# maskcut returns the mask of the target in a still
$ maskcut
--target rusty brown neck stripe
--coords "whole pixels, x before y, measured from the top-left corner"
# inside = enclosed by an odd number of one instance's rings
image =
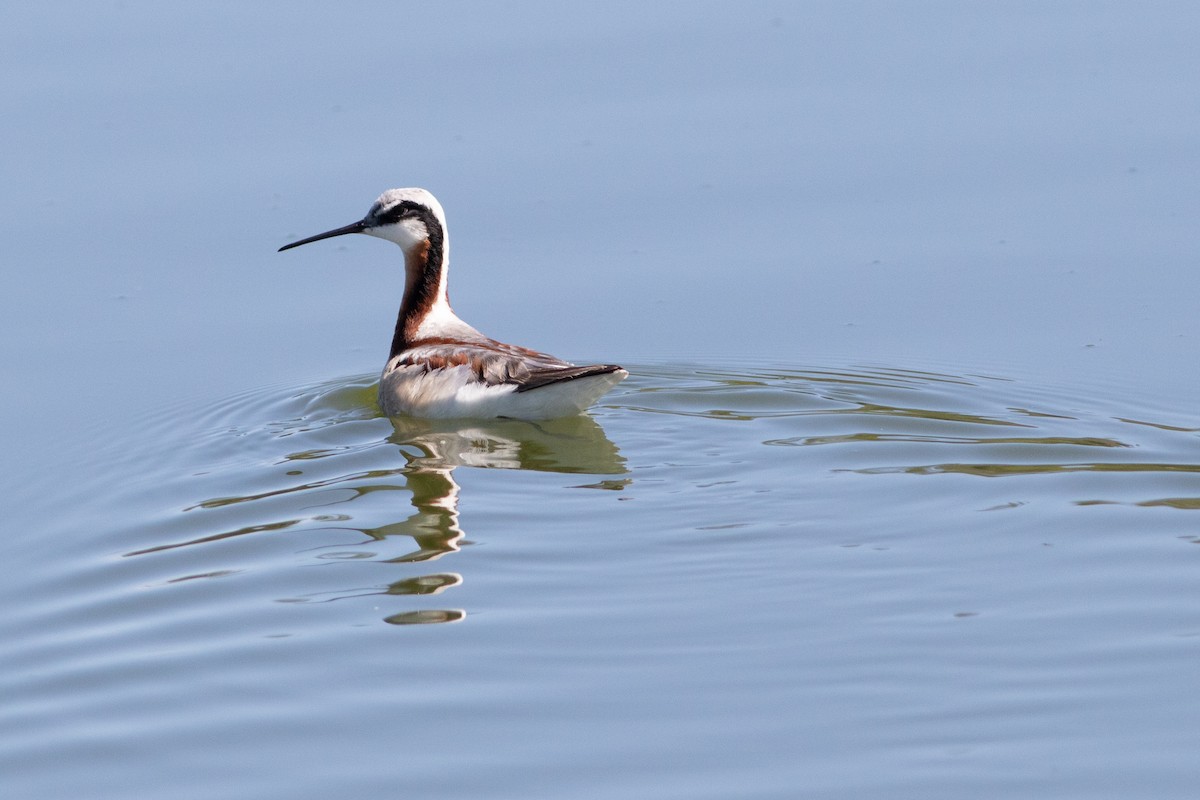
[[[389,359],[408,349],[415,340],[417,328],[434,304],[439,293],[444,257],[444,232],[434,213],[423,205],[411,204],[416,207],[408,210],[418,215],[428,232],[428,238],[423,246],[406,255],[406,282],[404,296],[400,307],[390,352]]]

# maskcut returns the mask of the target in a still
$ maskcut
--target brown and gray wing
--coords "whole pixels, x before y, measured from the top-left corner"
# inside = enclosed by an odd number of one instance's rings
[[[419,367],[431,371],[460,366],[468,366],[481,381],[490,385],[512,384],[518,393],[554,384],[591,376],[612,373],[622,368],[615,365],[597,365],[577,366],[546,354],[498,342],[472,343],[427,340],[413,346],[403,354],[399,363],[411,367]]]

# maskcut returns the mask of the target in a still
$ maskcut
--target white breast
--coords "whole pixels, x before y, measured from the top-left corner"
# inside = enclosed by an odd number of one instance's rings
[[[580,413],[598,398],[626,377],[628,373],[623,370],[565,381],[518,393],[514,384],[486,385],[469,366],[459,366],[430,370],[422,366],[389,365],[380,377],[379,402],[383,413],[389,416],[403,415],[426,418],[487,418],[504,417],[527,420],[549,419]]]

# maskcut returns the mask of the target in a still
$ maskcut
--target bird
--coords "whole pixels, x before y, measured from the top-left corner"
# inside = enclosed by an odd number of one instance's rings
[[[549,419],[582,413],[597,399],[629,375],[623,367],[612,364],[577,365],[541,352],[492,340],[459,318],[449,305],[447,289],[450,246],[444,210],[433,194],[422,188],[401,188],[384,191],[361,220],[284,245],[279,252],[337,236],[360,233],[395,242],[404,253],[405,285],[389,354],[379,382],[379,406],[386,416],[440,419],[475,418]]]

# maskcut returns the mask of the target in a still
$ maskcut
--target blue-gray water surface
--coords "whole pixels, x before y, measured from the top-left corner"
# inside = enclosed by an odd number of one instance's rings
[[[1192,666],[1200,656],[1199,534],[1189,512],[1200,508],[1196,419],[1143,401],[1127,412],[1111,386],[1082,395],[1007,378],[863,366],[632,366],[634,376],[589,416],[548,422],[425,423],[380,417],[369,377],[301,387],[262,388],[208,406],[178,405],[142,421],[142,443],[97,440],[76,467],[93,478],[58,492],[67,510],[9,563],[11,602],[3,619],[7,778],[22,796],[369,796],[401,791],[419,796],[965,796],[986,785],[995,796],[1105,797],[1117,786],[1191,787]]]
[[[1200,654],[1199,257],[1199,13],[1192,4],[611,3],[582,9],[529,1],[490,9],[365,3],[330,9],[271,3],[176,6],[137,2],[13,7],[0,34],[5,298],[0,324],[5,440],[0,450],[6,575],[0,587],[0,794],[5,798],[308,798],[390,796],[465,798],[1193,798],[1200,776],[1191,745],[1200,711],[1190,680]],[[404,280],[393,245],[355,236],[276,255],[278,245],[357,219],[384,188],[429,187],[446,206],[453,245],[451,297],[459,314],[490,335],[578,361],[622,362],[632,374],[586,416],[543,423],[387,420],[373,397]]]

